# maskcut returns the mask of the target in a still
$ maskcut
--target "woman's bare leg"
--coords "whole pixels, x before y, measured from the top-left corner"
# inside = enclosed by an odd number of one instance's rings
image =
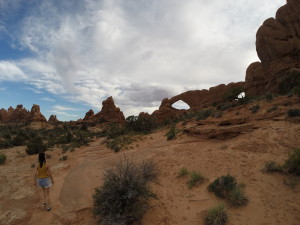
[[[45,192],[45,200],[47,201],[45,201],[47,205],[48,208],[51,206],[49,192],[49,188],[45,188],[44,190],[45,190],[44,194]]]

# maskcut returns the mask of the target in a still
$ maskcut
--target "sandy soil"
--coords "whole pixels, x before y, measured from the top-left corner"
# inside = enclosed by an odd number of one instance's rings
[[[116,153],[102,145],[103,139],[96,140],[87,147],[83,147],[67,154],[69,158],[65,161],[60,161],[61,149],[55,149],[46,152],[52,157],[47,161],[51,166],[55,182],[51,189],[52,211],[48,212],[39,206],[39,189],[33,185],[33,176],[34,170],[31,166],[36,162],[36,156],[28,156],[25,152],[25,147],[18,147],[10,149],[0,150],[8,156],[5,164],[0,166],[0,225],[21,225],[25,224],[34,225],[55,225],[80,224],[95,225],[96,221],[92,213],[92,197],[95,188],[101,185],[103,181],[103,171],[115,165],[124,155],[134,161],[139,161],[149,158],[153,159],[158,166],[160,173],[158,182],[152,185],[154,192],[158,195],[158,199],[150,201],[152,206],[141,222],[145,225],[204,225],[203,215],[207,209],[225,201],[216,197],[207,191],[208,184],[219,176],[230,174],[236,177],[239,181],[246,184],[246,194],[250,200],[246,206],[239,208],[233,208],[226,204],[229,217],[229,225],[300,225],[300,182],[293,188],[287,184],[296,178],[285,175],[261,172],[266,162],[272,160],[282,164],[289,154],[295,147],[300,147],[300,121],[287,119],[285,115],[288,108],[300,108],[299,104],[287,99],[280,99],[269,103],[264,103],[257,114],[251,114],[249,105],[225,112],[220,120],[224,120],[240,116],[248,117],[247,123],[255,124],[255,129],[244,131],[238,136],[222,140],[202,138],[202,136],[181,134],[175,140],[167,141],[165,135],[168,130],[161,130],[149,135],[142,136],[134,145],[133,149]],[[187,186],[187,178],[177,178],[178,171],[182,167],[198,171],[208,179],[205,183],[191,189]],[[181,129],[188,127],[206,127],[193,121],[177,127]],[[277,104],[279,108],[271,116],[267,111],[271,105]],[[216,122],[214,118],[210,121]]]

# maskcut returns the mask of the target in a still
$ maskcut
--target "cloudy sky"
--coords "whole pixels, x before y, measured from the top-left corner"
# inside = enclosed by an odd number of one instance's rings
[[[29,110],[33,104],[40,104],[42,113],[48,118],[52,114],[56,114],[59,120],[76,120],[83,117],[91,107],[96,113],[102,109],[102,101],[112,95],[116,105],[124,112],[125,116],[136,115],[142,111],[151,113],[158,108],[162,99],[176,95],[188,90],[202,89],[224,83],[244,81],[246,68],[251,62],[258,61],[255,49],[255,33],[264,20],[275,15],[277,9],[287,2],[283,0],[184,0],[20,0],[0,0],[0,108],[16,107],[17,104],[22,104]]]

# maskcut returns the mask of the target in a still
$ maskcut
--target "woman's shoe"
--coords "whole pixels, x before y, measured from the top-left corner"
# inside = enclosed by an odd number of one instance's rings
[[[51,210],[51,206],[50,205],[47,209],[47,211],[50,211]]]

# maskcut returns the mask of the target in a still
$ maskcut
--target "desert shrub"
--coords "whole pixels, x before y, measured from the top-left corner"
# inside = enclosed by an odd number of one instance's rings
[[[66,145],[62,145],[61,148],[62,149],[62,153],[65,153],[69,150],[70,146]]]
[[[157,128],[157,124],[155,122],[152,117],[148,116],[133,116],[133,115],[126,118],[126,129],[136,132],[144,133],[148,133]]]
[[[216,118],[221,118],[223,116],[223,112],[221,111],[217,111],[213,113],[215,114],[213,116]]]
[[[203,183],[205,179],[199,172],[195,171],[191,171],[190,174],[190,180],[188,182],[188,186],[190,189],[199,184]]]
[[[12,140],[2,140],[4,141],[0,140],[0,149],[4,149],[13,147]]]
[[[295,148],[293,152],[289,154],[288,158],[285,162],[283,167],[287,170],[287,172],[295,174],[300,175],[300,148]]]
[[[18,135],[14,137],[12,141],[12,144],[15,146],[21,146],[25,144],[26,140],[26,138],[24,136]]]
[[[228,219],[228,218],[224,204],[221,204],[221,205],[209,209],[207,214],[205,218],[205,225],[225,225]]]
[[[99,224],[112,225],[130,225],[140,220],[148,208],[149,206],[148,199],[156,197],[149,187],[149,182],[154,181],[157,176],[157,172],[155,164],[151,161],[145,162],[140,164],[136,164],[126,159],[121,161],[113,168],[105,172],[104,183],[102,187],[96,188],[95,193],[93,196],[94,202],[94,215],[97,216],[99,220]]]
[[[253,112],[251,113],[256,113],[260,108],[260,107],[257,103],[256,105],[250,108],[250,110]]]
[[[238,106],[238,103],[236,102],[224,102],[226,103],[221,103],[217,105],[216,109],[222,111],[224,111],[231,108]]]
[[[61,161],[64,161],[68,159],[68,156],[66,155],[64,155],[58,159]]]
[[[289,109],[288,112],[287,111],[289,117],[296,117],[300,116],[300,110],[298,109]]]
[[[203,120],[207,119],[210,115],[211,117],[212,111],[211,109],[206,109],[201,111],[200,111],[196,113],[196,120]]]
[[[264,171],[269,172],[283,172],[283,171],[282,167],[275,162],[274,161],[270,161],[266,163],[264,169]]]
[[[177,134],[176,129],[174,123],[170,128],[166,135],[167,136],[167,140],[171,140],[176,138],[176,132]]]
[[[6,158],[7,158],[5,154],[0,154],[0,164],[4,164],[6,160]]]
[[[178,173],[178,176],[176,177],[182,177],[188,175],[188,171],[187,168],[183,167],[181,168],[180,169]]]
[[[107,140],[107,147],[115,151],[116,152],[120,151],[123,148],[132,143],[132,139],[130,137],[126,136],[121,136],[119,137],[115,137],[117,138]]]
[[[281,82],[280,81],[278,88],[279,86],[279,92],[282,94],[286,94],[290,92],[290,91],[294,89],[292,88],[296,88],[300,87],[300,76],[299,72],[295,71],[289,73],[285,76],[282,76],[283,78]]]
[[[38,136],[39,137],[36,137],[31,140],[27,143],[26,152],[26,153],[30,155],[35,154],[39,154],[37,153],[43,152],[47,150],[47,147],[43,142],[42,138]]]
[[[267,102],[271,102],[273,99],[273,95],[271,94],[266,94],[266,96],[265,97]]]
[[[244,187],[245,189],[245,185],[243,184],[238,184],[229,192],[228,199],[229,203],[233,206],[242,206],[248,203],[248,199],[245,194]]]
[[[239,99],[238,96],[242,93],[244,92],[244,88],[242,87],[234,87],[229,89],[224,93],[223,98],[223,100],[227,101],[231,101]]]
[[[209,192],[214,192],[216,196],[223,198],[226,198],[231,190],[233,190],[233,189],[237,184],[235,177],[234,177],[230,175],[226,175],[218,178],[213,182],[209,184],[208,189]]]
[[[269,113],[273,111],[276,111],[278,108],[278,106],[273,106],[266,111]]]

